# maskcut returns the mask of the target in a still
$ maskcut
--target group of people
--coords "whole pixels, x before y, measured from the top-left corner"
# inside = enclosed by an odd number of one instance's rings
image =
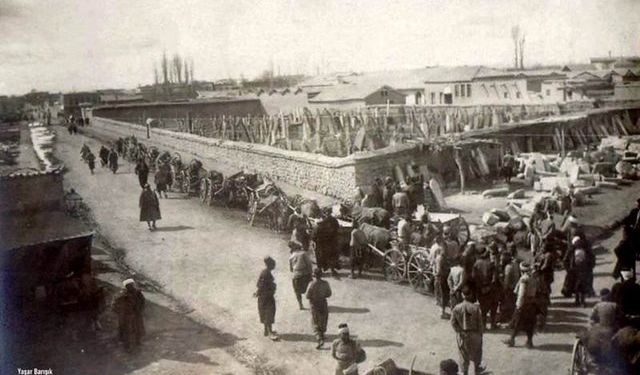
[[[109,168],[114,175],[116,173],[119,167],[118,162],[118,154],[114,148],[109,149],[102,145],[98,153],[100,160],[101,166],[104,168]],[[82,147],[80,152],[81,158],[88,166],[91,174],[95,174],[94,173],[96,158],[94,154],[89,147],[85,143]]]

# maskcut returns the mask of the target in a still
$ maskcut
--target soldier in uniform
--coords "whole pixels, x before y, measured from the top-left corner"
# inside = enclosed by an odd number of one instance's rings
[[[464,375],[468,375],[470,362],[473,362],[475,369],[475,374],[480,374],[484,372],[484,368],[481,367],[483,346],[483,338],[484,324],[482,314],[480,307],[472,302],[473,298],[471,290],[467,287],[463,288],[464,301],[454,307],[451,317],[451,323],[454,330],[456,332],[460,361]]]
[[[312,322],[313,329],[318,341],[316,348],[319,349],[324,345],[325,336],[329,314],[327,300],[332,294],[330,286],[328,282],[322,279],[322,271],[318,267],[314,271],[315,280],[309,285],[306,296],[310,303],[311,308]]]

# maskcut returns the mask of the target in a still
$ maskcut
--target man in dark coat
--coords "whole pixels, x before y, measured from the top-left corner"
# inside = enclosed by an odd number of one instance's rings
[[[158,198],[156,194],[150,187],[148,184],[146,184],[141,194],[139,199],[140,215],[140,221],[146,221],[148,225],[149,230],[151,231],[156,229],[156,221],[161,219],[161,217]]]
[[[617,303],[622,312],[625,316],[634,315],[640,315],[640,285],[636,283],[636,280],[632,270],[626,269],[621,271],[623,281],[614,284],[611,291],[611,300],[616,303]]]
[[[526,344],[528,348],[533,348],[533,344],[532,340],[536,324],[538,309],[536,304],[537,284],[534,278],[530,276],[531,269],[527,263],[520,263],[520,270],[522,275],[514,291],[516,295],[516,309],[513,322],[513,329],[510,337],[505,343],[512,348],[515,344],[515,339],[518,333],[522,331],[526,333],[527,339]]]
[[[491,330],[497,328],[497,314],[498,300],[497,295],[500,291],[496,290],[497,274],[496,266],[489,258],[489,253],[485,248],[479,252],[479,258],[474,264],[472,272],[472,277],[476,290],[476,294],[482,311],[483,321],[486,326],[488,313],[490,319]]]
[[[311,308],[312,326],[318,341],[317,349],[321,349],[324,344],[325,334],[327,327],[329,313],[327,299],[332,296],[332,292],[329,283],[322,279],[322,272],[318,267],[314,271],[314,276],[315,280],[311,282],[307,290],[306,297],[309,300]]]
[[[316,244],[316,256],[318,267],[322,270],[330,270],[334,276],[337,275],[338,261],[339,263],[338,242],[339,222],[329,213],[331,212],[323,212],[323,217],[318,223],[313,234],[313,238]]]
[[[142,189],[147,183],[149,171],[149,168],[143,158],[139,159],[136,165],[134,170],[136,175],[138,176],[139,183]]]
[[[109,151],[104,145],[102,145],[99,151],[99,156],[102,168],[103,167],[108,167]]]
[[[640,245],[640,197],[636,202],[636,207],[632,209],[626,217],[613,223],[609,228],[611,230],[615,230],[621,226],[623,227],[623,239],[614,250],[617,260],[613,273],[614,278],[619,278],[621,269],[635,269],[635,261],[637,252]]]
[[[86,161],[92,175],[93,173],[94,175],[95,163],[95,156],[90,150],[86,156]]]
[[[168,189],[172,184],[173,180],[171,172],[171,166],[167,163],[162,163],[159,167],[154,177],[154,181],[156,185],[156,190],[159,197],[162,197],[163,192],[166,199],[168,197],[167,193]]]
[[[393,208],[392,201],[392,197],[395,192],[394,183],[393,179],[390,177],[385,177],[384,185],[382,189],[382,207],[389,212],[392,212]]]
[[[118,318],[118,336],[127,351],[136,349],[140,344],[145,332],[144,323],[142,314],[145,306],[145,299],[141,291],[135,287],[135,283],[131,278],[123,281],[124,290],[118,295],[114,301],[114,310]]]
[[[257,283],[257,291],[253,294],[258,300],[258,310],[261,323],[264,325],[264,335],[275,341],[278,339],[272,327],[275,321],[276,307],[274,295],[276,290],[276,284],[273,276],[271,272],[275,269],[276,264],[274,259],[270,257],[265,257],[264,261],[266,268],[261,271]]]
[[[118,169],[118,155],[116,151],[112,148],[109,153],[108,162],[109,160],[109,167],[115,175]]]

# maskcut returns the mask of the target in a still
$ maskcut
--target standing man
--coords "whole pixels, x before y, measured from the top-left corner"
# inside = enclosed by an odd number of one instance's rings
[[[437,302],[440,304],[441,310],[441,319],[447,319],[448,317],[445,312],[446,308],[449,304],[450,291],[448,281],[450,270],[449,257],[448,257],[445,244],[444,251],[438,251],[435,255],[435,266],[434,270],[435,286],[437,298]]]
[[[99,152],[99,156],[101,163],[101,165],[103,168],[108,166],[109,150],[103,145],[101,145]]]
[[[325,341],[325,334],[327,326],[329,314],[327,300],[332,294],[331,288],[328,282],[322,279],[322,271],[318,267],[314,271],[315,280],[309,285],[306,296],[309,301],[311,309],[312,326],[318,342],[316,349],[321,349]]]
[[[365,261],[365,257],[368,252],[368,242],[365,234],[357,225],[357,220],[353,219],[353,228],[355,228],[351,231],[350,246],[350,276],[352,279],[356,277],[355,274],[355,270],[358,269],[358,276],[361,276]]]
[[[331,215],[330,211],[323,211],[323,217],[318,223],[313,234],[313,238],[316,243],[316,258],[318,263],[318,267],[323,270],[331,270],[333,276],[337,276],[337,270],[339,258],[337,239],[338,241],[339,222]]]
[[[512,348],[515,344],[515,338],[520,331],[525,331],[527,338],[526,346],[533,349],[533,344],[532,339],[537,321],[536,317],[538,309],[536,305],[536,298],[537,288],[533,278],[530,276],[531,269],[529,265],[524,262],[520,264],[520,270],[522,275],[514,291],[516,295],[516,310],[513,323],[513,328],[511,336],[505,343]]]
[[[335,371],[335,375],[358,375],[358,370],[357,363],[364,361],[364,352],[359,343],[350,337],[349,329],[346,323],[342,323],[338,326],[339,330],[339,338],[333,341],[332,346],[332,357],[338,362]]]
[[[158,198],[155,192],[150,188],[149,184],[145,184],[143,191],[142,191],[139,199],[140,215],[140,221],[146,221],[148,225],[148,229],[152,231],[156,229],[156,221],[161,219],[161,217]]]
[[[503,269],[501,277],[502,281],[502,300],[500,306],[500,323],[511,323],[514,314],[516,303],[516,296],[514,291],[521,276],[519,265],[512,257],[512,252],[507,251],[502,254],[502,265]]]
[[[401,217],[410,214],[409,209],[409,204],[410,206],[409,199],[407,193],[399,189],[392,195],[392,202],[393,212],[396,216]]]
[[[264,258],[265,267],[267,267],[261,271],[257,284],[257,291],[253,294],[258,300],[258,310],[261,323],[264,325],[264,336],[269,338],[274,341],[279,340],[275,332],[272,327],[275,321],[276,307],[275,298],[276,284],[273,276],[271,272],[275,269],[276,264],[274,259],[268,256]]]
[[[463,290],[464,301],[454,307],[451,317],[451,323],[454,330],[456,332],[460,361],[464,375],[468,375],[470,362],[473,362],[475,367],[475,374],[479,374],[483,373],[485,369],[481,367],[483,350],[483,338],[484,324],[480,307],[472,302],[473,296],[469,288],[465,287]]]
[[[623,227],[623,238],[614,250],[617,260],[613,273],[614,278],[618,278],[621,276],[620,271],[623,269],[633,269],[635,272],[635,261],[640,243],[640,197],[636,201],[636,207],[632,209],[626,217],[613,223],[609,228],[611,230],[615,230],[621,226]]]
[[[93,173],[94,175],[95,163],[95,155],[90,151],[88,151],[88,153],[86,156],[86,161],[92,175]]]
[[[515,161],[514,157],[511,152],[511,150],[507,150],[507,151],[503,157],[502,162],[502,175],[507,183],[510,183],[511,178],[512,178]]]
[[[129,352],[138,348],[145,333],[144,323],[142,314],[145,306],[145,298],[140,290],[137,288],[133,279],[125,279],[123,283],[124,290],[115,298],[113,306],[115,312],[118,318],[118,335],[125,348],[125,350]]]
[[[300,310],[304,309],[302,302],[302,295],[306,293],[309,284],[312,278],[312,271],[313,267],[312,262],[307,252],[303,250],[302,245],[296,241],[289,241],[289,245],[291,254],[289,260],[290,270],[293,274],[292,282],[294,291]]]
[[[392,197],[395,192],[393,179],[387,175],[384,180],[384,185],[382,189],[382,207],[389,212],[393,211]]]
[[[474,264],[472,272],[472,277],[476,290],[477,296],[482,312],[483,321],[486,326],[488,313],[490,317],[490,323],[491,329],[497,328],[497,306],[498,302],[496,294],[497,294],[496,288],[497,274],[495,264],[489,258],[489,252],[484,248],[479,254],[479,258]]]
[[[108,159],[109,163],[109,167],[112,171],[114,175],[117,172],[118,168],[118,155],[114,148],[111,148]]]
[[[452,266],[449,273],[448,280],[448,284],[450,292],[450,305],[452,309],[457,305],[463,301],[462,289],[466,284],[466,276],[465,271],[460,262],[460,256],[452,260]]]
[[[148,176],[149,172],[149,168],[143,158],[139,158],[134,170],[136,175],[138,176],[139,183],[142,188],[147,184]]]

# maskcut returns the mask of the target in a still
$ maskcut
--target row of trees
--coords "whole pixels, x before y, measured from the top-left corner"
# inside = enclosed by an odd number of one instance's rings
[[[514,68],[522,70],[524,69],[524,55],[525,33],[520,29],[519,25],[514,25],[511,30],[511,34],[512,40],[514,44]]]
[[[154,62],[153,71],[154,69],[154,83],[157,85],[161,83],[164,84],[174,83],[181,84],[188,84],[194,81],[194,64],[193,59],[184,57],[177,53],[173,54],[170,58],[165,51],[162,56],[158,68],[158,64]]]

